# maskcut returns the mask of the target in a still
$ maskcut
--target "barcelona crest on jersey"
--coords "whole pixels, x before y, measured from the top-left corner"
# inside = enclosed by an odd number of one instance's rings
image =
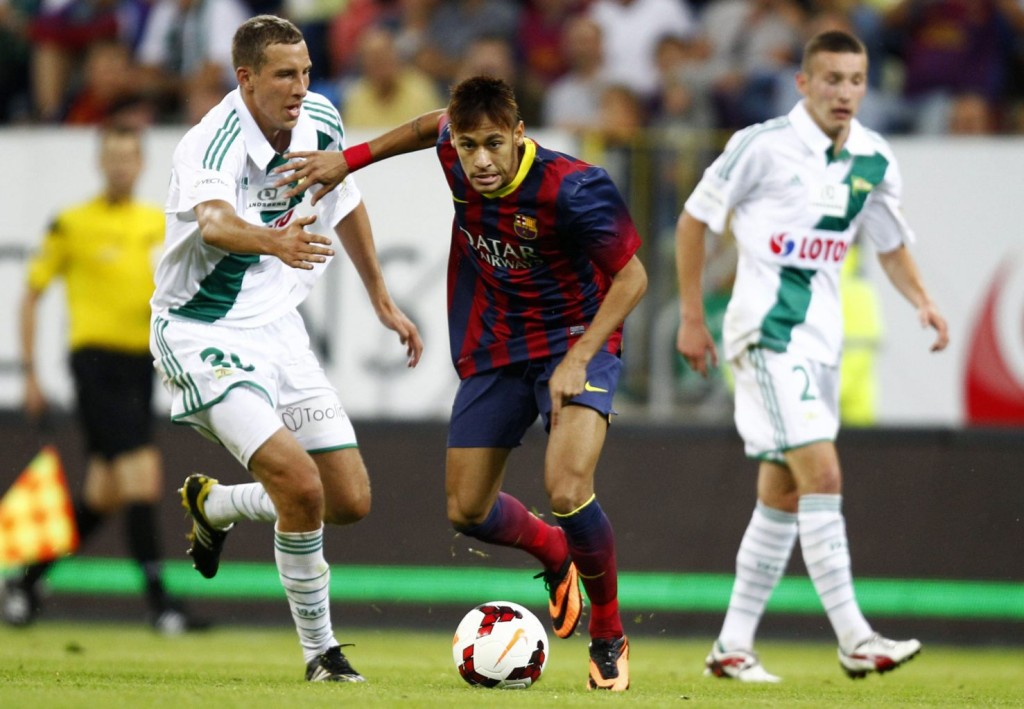
[[[514,232],[519,238],[527,240],[532,240],[537,238],[538,234],[536,217],[529,216],[518,212],[514,217]]]

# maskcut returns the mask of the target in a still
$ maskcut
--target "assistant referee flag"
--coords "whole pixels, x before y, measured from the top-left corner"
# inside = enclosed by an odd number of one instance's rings
[[[51,560],[73,553],[78,545],[78,533],[74,520],[72,503],[60,458],[55,448],[46,445],[15,480],[0,500],[0,566],[17,566]]]

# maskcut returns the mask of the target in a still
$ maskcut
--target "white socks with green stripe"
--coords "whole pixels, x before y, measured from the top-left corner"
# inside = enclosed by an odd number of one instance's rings
[[[736,575],[728,608],[719,639],[721,646],[727,651],[745,650],[752,652],[756,630],[770,596],[784,573],[797,537],[797,515],[770,508],[758,502],[740,545],[736,560]]]
[[[255,483],[232,485],[217,484],[212,487],[203,505],[203,511],[208,521],[217,528],[224,529],[233,523],[242,520],[273,522],[277,519],[276,509],[262,485]]]
[[[842,495],[812,494],[800,496],[798,511],[799,530],[803,557],[809,575],[831,623],[841,648],[848,651],[858,643],[872,634],[872,629],[862,614],[854,594],[851,565],[844,518],[841,512]]]
[[[280,579],[285,591],[307,663],[331,647],[339,644],[333,635],[329,599],[330,570],[323,554],[323,527],[315,531],[288,533],[278,531],[275,526],[274,545],[276,562]]]

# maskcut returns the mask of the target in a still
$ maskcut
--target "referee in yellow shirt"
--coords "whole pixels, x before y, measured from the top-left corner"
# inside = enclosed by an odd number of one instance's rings
[[[70,321],[70,363],[76,390],[78,416],[87,444],[88,466],[80,495],[76,496],[74,510],[80,537],[84,542],[106,517],[123,508],[126,512],[126,537],[131,554],[143,572],[151,624],[160,633],[175,634],[197,626],[167,593],[163,584],[157,513],[163,486],[160,454],[152,442],[151,407],[154,373],[149,346],[150,298],[154,290],[153,265],[164,236],[163,210],[134,200],[133,191],[143,163],[141,136],[132,129],[107,127],[100,134],[99,166],[105,183],[102,195],[61,212],[51,226],[29,266],[27,288],[21,308],[21,335],[25,382],[25,409],[31,419],[39,419],[48,407],[33,365],[37,307],[42,293],[55,278],[64,278]],[[50,563],[29,566],[5,582],[1,615],[10,625],[28,625],[41,610],[37,585]]]

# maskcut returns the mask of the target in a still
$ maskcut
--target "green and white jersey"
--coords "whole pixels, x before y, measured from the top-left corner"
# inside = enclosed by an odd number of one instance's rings
[[[204,201],[222,200],[234,205],[238,216],[255,225],[282,228],[294,218],[303,199],[280,197],[287,187],[276,188],[272,185],[280,176],[269,171],[285,162],[264,137],[236,88],[185,135],[175,150],[165,214],[166,222],[165,250],[156,271],[156,288],[150,304],[155,315],[168,319],[179,318],[251,328],[273,321],[301,304],[328,263],[318,264],[311,270],[293,269],[274,256],[230,253],[205,243],[201,237],[194,208]],[[336,108],[320,94],[307,93],[296,126],[292,131],[290,151],[343,150],[345,133]],[[333,227],[359,204],[361,196],[352,176],[313,207],[321,226]]]
[[[896,162],[887,141],[854,119],[847,142],[838,157],[832,155],[832,142],[814,122],[801,101],[789,114],[738,131],[706,172],[683,208],[719,235],[725,230],[728,216],[739,252],[737,272],[722,331],[727,359],[732,359],[751,345],[782,352],[789,351],[826,364],[838,364],[842,344],[842,321],[839,288],[839,270],[850,244],[858,230],[883,254],[914,238],[900,211],[901,179]]]

